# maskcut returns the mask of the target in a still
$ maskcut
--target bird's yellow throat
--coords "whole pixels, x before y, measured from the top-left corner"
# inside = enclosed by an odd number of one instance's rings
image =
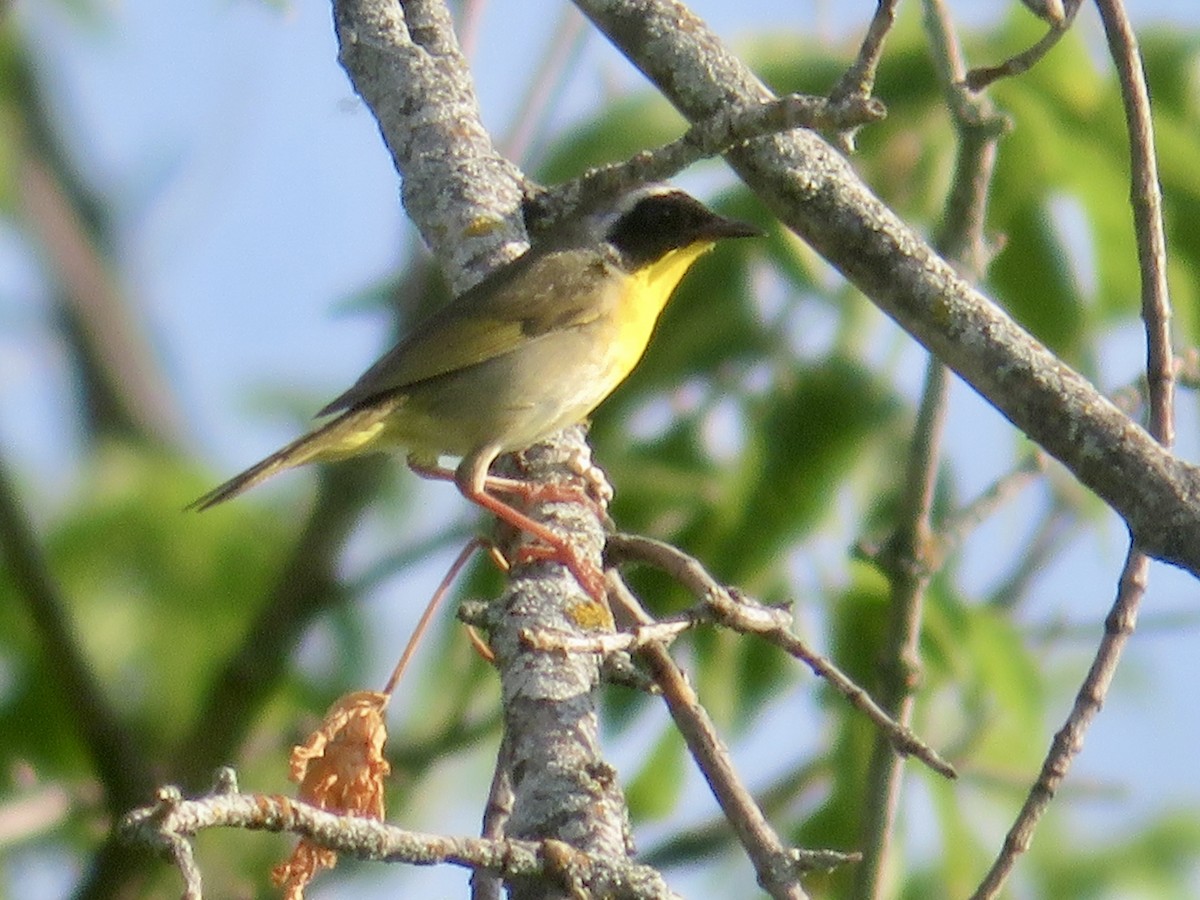
[[[620,318],[618,344],[619,353],[616,367],[624,376],[636,365],[645,350],[658,317],[681,279],[696,260],[714,246],[713,241],[701,241],[688,246],[670,251],[657,261],[634,272],[630,276],[619,314]]]

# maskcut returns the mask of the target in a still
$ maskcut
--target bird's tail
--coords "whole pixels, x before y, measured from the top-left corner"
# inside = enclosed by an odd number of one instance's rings
[[[311,462],[336,460],[368,452],[385,430],[387,417],[396,409],[398,402],[388,402],[352,409],[321,427],[297,439],[189,504],[185,509],[201,511],[235,497],[281,471]]]

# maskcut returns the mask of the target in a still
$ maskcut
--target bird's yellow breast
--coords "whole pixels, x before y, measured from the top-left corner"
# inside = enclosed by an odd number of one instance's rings
[[[713,242],[701,241],[686,247],[672,250],[656,261],[630,274],[621,296],[616,314],[617,332],[611,365],[616,384],[624,379],[636,365],[644,353],[658,318],[678,283],[696,260],[714,246]]]

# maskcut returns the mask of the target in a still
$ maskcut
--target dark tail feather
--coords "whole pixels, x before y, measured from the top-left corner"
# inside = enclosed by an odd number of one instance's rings
[[[281,471],[314,461],[326,461],[350,456],[367,451],[381,430],[382,421],[393,412],[397,404],[390,403],[352,410],[342,415],[320,428],[296,440],[192,502],[184,509],[201,511],[235,497]]]
[[[280,450],[212,490],[191,503],[184,509],[201,511],[232,498],[267,479],[278,472],[297,464],[291,460],[291,453],[295,448],[294,444]]]

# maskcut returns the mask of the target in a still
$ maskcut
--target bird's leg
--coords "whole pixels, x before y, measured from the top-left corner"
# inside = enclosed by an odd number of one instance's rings
[[[535,486],[522,480],[489,474],[485,477],[483,489],[518,496],[528,499],[542,486]],[[425,479],[458,482],[456,470],[420,461],[413,457],[408,457],[407,464],[411,471]],[[578,498],[573,494],[568,497],[550,499],[574,500]],[[533,500],[545,499],[539,493]],[[546,490],[552,490],[551,486],[545,486]],[[571,489],[563,487],[564,492]]]
[[[573,474],[578,476],[584,483],[582,487],[574,483],[541,484],[525,480],[502,478],[488,474],[487,485],[491,490],[520,497],[529,503],[552,502],[570,502],[586,504],[607,527],[612,527],[607,509],[614,493],[604,472],[582,453],[570,459],[567,464]],[[514,454],[518,467],[522,467],[526,464],[521,452]]]
[[[526,482],[487,475],[488,468],[498,454],[496,448],[487,448],[465,458],[454,472],[409,457],[408,466],[419,476],[437,479],[452,479],[465,497],[515,528],[533,536],[545,544],[545,548],[526,547],[520,553],[524,559],[552,560],[563,564],[587,593],[600,604],[605,604],[606,596],[603,575],[597,567],[582,559],[572,544],[549,528],[489,493],[488,488],[525,497],[537,496],[539,500],[548,499],[541,489]],[[573,501],[581,499],[584,492],[577,489],[562,498]],[[553,489],[545,486],[547,493]]]

